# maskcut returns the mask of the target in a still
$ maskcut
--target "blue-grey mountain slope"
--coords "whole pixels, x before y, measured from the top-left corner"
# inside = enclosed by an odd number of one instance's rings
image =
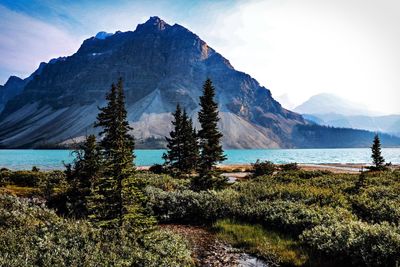
[[[135,31],[119,32],[113,34],[101,33],[94,37],[85,40],[77,52],[70,56],[49,62],[24,85],[20,93],[8,100],[0,116],[0,146],[17,148],[24,147],[46,147],[71,144],[82,140],[85,135],[96,131],[93,126],[99,106],[104,105],[104,96],[111,84],[121,77],[124,81],[129,120],[136,138],[138,147],[162,147],[171,128],[171,114],[177,103],[181,104],[195,120],[198,109],[198,99],[202,92],[202,84],[209,76],[214,83],[220,108],[220,127],[224,135],[223,143],[226,148],[267,148],[311,146],[318,147],[325,145],[324,140],[314,140],[311,145],[308,135],[315,136],[318,129],[306,122],[301,115],[287,110],[271,97],[271,92],[247,74],[236,70],[225,58],[210,47],[194,33],[179,25],[170,25],[157,17],[152,17],[146,23],[138,25]],[[400,140],[387,136],[383,136],[383,143],[392,146],[400,144]],[[365,141],[357,142],[351,141],[350,146],[365,146]],[[346,139],[336,146],[346,146]],[[351,131],[355,137],[359,132]],[[368,138],[372,139],[372,133],[368,133]]]

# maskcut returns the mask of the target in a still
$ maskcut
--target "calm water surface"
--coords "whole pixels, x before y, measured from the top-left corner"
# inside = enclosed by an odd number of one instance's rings
[[[225,152],[228,158],[223,164],[229,164],[252,163],[258,159],[265,160],[269,160],[275,163],[287,163],[291,162],[304,163],[370,163],[370,149],[365,148],[359,149],[260,149],[238,150],[226,150]],[[12,169],[31,169],[33,165],[43,169],[59,169],[63,168],[63,162],[70,163],[73,159],[71,151],[67,150],[0,150],[0,167],[4,167]],[[166,151],[162,150],[135,150],[136,158],[136,166],[146,166],[162,162],[161,156]],[[387,162],[400,163],[400,148],[383,148],[383,155]]]

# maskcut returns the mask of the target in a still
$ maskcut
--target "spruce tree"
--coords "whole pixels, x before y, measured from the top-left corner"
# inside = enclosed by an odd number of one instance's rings
[[[127,114],[125,106],[125,100],[122,79],[120,79],[116,85],[112,84],[110,92],[106,96],[108,103],[106,107],[101,108],[95,126],[103,128],[100,134],[102,137],[100,144],[104,161],[103,166],[104,169],[102,177],[99,178],[93,190],[92,200],[99,202],[94,205],[92,220],[97,221],[99,225],[108,226],[122,226],[126,224],[142,227],[147,225],[150,221],[146,215],[142,205],[144,197],[139,188],[139,181],[135,178],[134,156],[133,152],[134,148],[134,138],[128,133],[131,129],[127,120]]]
[[[167,142],[167,152],[163,156],[164,161],[165,159],[165,164],[168,169],[173,172],[180,171],[182,170],[182,159],[183,155],[182,150],[182,125],[183,127],[182,118],[182,110],[179,104],[177,104],[175,112],[173,114],[173,121],[171,121],[172,125],[173,125],[173,129],[170,133],[170,137],[165,137]]]
[[[187,173],[191,173],[192,171],[196,170],[199,157],[199,148],[197,134],[195,128],[194,130],[192,119],[188,117],[188,115],[184,109],[182,117],[182,162],[183,172]]]
[[[194,187],[201,190],[221,185],[225,181],[221,178],[215,175],[214,171],[216,164],[225,160],[226,156],[224,156],[221,142],[222,134],[218,129],[217,125],[219,120],[218,113],[218,104],[214,101],[215,93],[215,89],[210,79],[207,79],[203,86],[203,94],[200,98],[200,106],[201,108],[198,114],[198,119],[201,126],[201,129],[198,134],[200,141],[200,157],[198,167],[199,176],[194,179]]]
[[[381,153],[381,145],[380,140],[378,134],[376,134],[373,141],[373,145],[371,146],[371,150],[372,152],[371,157],[373,161],[375,171],[376,170],[380,170],[384,169],[385,166],[384,165],[385,161]]]
[[[173,114],[174,118],[172,122],[174,129],[170,133],[170,137],[166,137],[167,143],[167,152],[162,156],[165,161],[165,165],[172,173],[177,174],[187,174],[195,170],[197,164],[198,158],[198,149],[197,136],[195,131],[193,128],[193,122],[188,116],[184,109],[182,113],[182,110],[178,103],[176,110]]]
[[[67,200],[69,213],[74,216],[79,218],[87,216],[88,212],[88,206],[87,199],[91,191],[92,182],[97,179],[100,172],[101,164],[101,159],[97,145],[95,135],[88,135],[84,143],[80,145],[78,149],[74,151],[75,159],[73,163],[66,166],[67,168],[66,174],[70,187],[67,193]]]

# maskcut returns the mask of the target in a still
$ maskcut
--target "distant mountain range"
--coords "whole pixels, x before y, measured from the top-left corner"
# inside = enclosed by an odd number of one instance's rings
[[[300,105],[294,108],[293,111],[302,114],[328,114],[332,113],[344,115],[348,116],[363,115],[374,115],[375,113],[371,111],[366,107],[348,100],[335,95],[334,94],[322,93],[323,94],[318,94],[311,97],[306,101]]]
[[[178,24],[170,25],[157,17],[151,17],[148,21],[137,26],[135,31],[110,33],[100,32],[94,37],[85,40],[77,52],[69,57],[55,59],[40,65],[39,69],[26,79],[12,77],[0,90],[0,146],[13,148],[66,146],[82,140],[85,135],[96,132],[93,126],[99,106],[105,105],[104,97],[111,84],[121,77],[124,81],[129,122],[134,129],[132,133],[137,140],[137,147],[146,148],[156,148],[165,146],[165,138],[171,129],[171,114],[178,102],[185,108],[195,121],[203,82],[209,77],[214,82],[221,120],[219,126],[224,135],[223,142],[225,148],[279,148],[308,147],[365,147],[370,145],[374,133],[363,131],[317,126],[307,121],[299,114],[285,109],[273,99],[269,90],[262,86],[248,74],[235,70],[228,60],[211,48],[195,34]],[[388,146],[399,146],[400,139],[382,134],[382,142]]]
[[[376,112],[371,111],[365,107],[360,106],[359,104],[353,103],[337,96],[330,94],[320,94],[312,97],[308,100],[294,109],[294,111],[301,113],[306,120],[322,125],[345,128],[361,129],[376,132],[380,132],[400,136],[400,115],[395,115],[375,116]]]

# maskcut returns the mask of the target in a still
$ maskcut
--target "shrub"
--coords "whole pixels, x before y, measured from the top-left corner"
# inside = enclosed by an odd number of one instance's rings
[[[39,172],[40,170],[38,167],[34,166],[32,168],[32,172]]]
[[[155,164],[151,166],[150,165],[149,171],[155,174],[161,174],[166,173],[166,171],[163,165],[159,164]]]
[[[349,258],[353,264],[357,266],[363,265],[368,266],[395,266],[400,260],[400,233],[399,228],[392,226],[387,223],[377,224],[369,224],[358,221],[352,221],[345,224],[340,222],[329,225],[319,225],[311,229],[304,232],[300,239],[307,244],[310,248],[327,256],[332,257],[340,257],[346,262]]]
[[[321,224],[331,224],[340,221],[344,223],[355,218],[350,212],[342,208],[311,206],[301,203],[287,201],[277,200],[270,202],[258,202],[242,208],[242,212],[237,213],[242,216],[240,217],[248,221],[258,222],[266,226],[286,232],[294,236],[301,234],[305,230]]]
[[[385,221],[398,224],[400,223],[400,205],[399,207],[400,199],[400,185],[382,186],[371,186],[363,188],[358,194],[351,198],[353,211],[361,218],[370,222],[381,222]]]
[[[39,187],[45,183],[49,180],[54,180],[54,176],[59,176],[56,180],[61,181],[65,181],[65,175],[63,172],[59,171],[43,172],[38,170],[26,171],[13,171],[5,170],[0,172],[0,180],[2,184],[6,184],[19,186],[34,187]]]
[[[166,231],[155,230],[144,235],[133,237],[129,233],[131,229],[124,229],[122,233],[112,230],[107,230],[94,228],[86,221],[65,220],[59,217],[52,211],[37,202],[0,194],[0,266],[99,266],[99,264],[103,266],[189,266],[193,265],[186,243],[178,236]]]
[[[162,190],[167,191],[182,190],[189,189],[191,180],[187,179],[175,179],[170,176],[171,175],[163,174],[154,174],[146,172],[142,172],[144,173],[137,173],[136,176],[143,184],[143,186],[150,186],[162,189]]]
[[[214,221],[224,216],[223,203],[216,197],[216,193],[213,191],[207,191],[195,192],[190,190],[166,192],[160,189],[152,187],[147,187],[145,191],[147,198],[147,207],[152,210],[160,222],[175,222],[199,224]]]
[[[283,171],[296,171],[300,170],[300,168],[297,163],[287,163],[289,164],[284,164],[280,165],[280,169]]]
[[[34,187],[38,185],[41,180],[45,179],[46,173],[42,172],[24,171],[7,171],[1,173],[3,181],[8,184],[10,184],[20,186]]]
[[[276,169],[276,168],[275,164],[269,161],[266,161],[262,162],[259,160],[257,160],[253,165],[252,163],[253,169],[253,173],[254,177],[256,177],[264,175],[272,175]]]

